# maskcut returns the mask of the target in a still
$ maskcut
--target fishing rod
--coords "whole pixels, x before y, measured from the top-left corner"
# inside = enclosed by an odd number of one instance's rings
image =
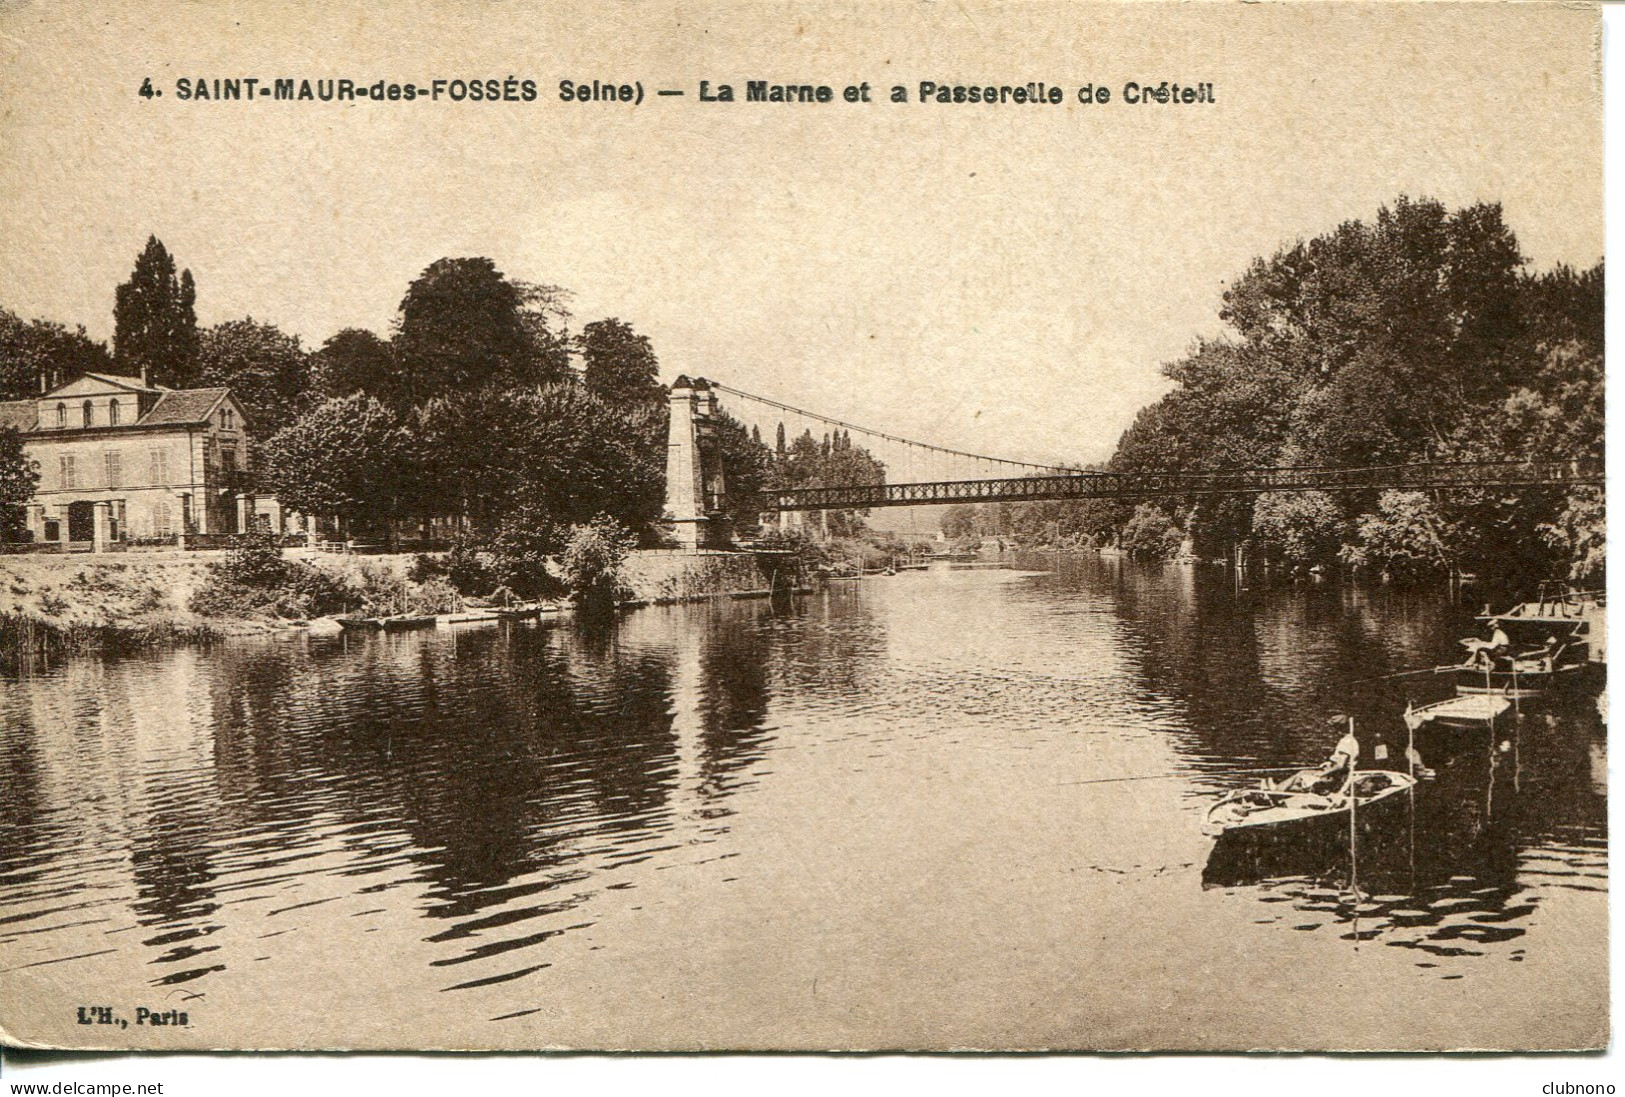
[[[1394,673],[1375,677],[1357,680],[1350,684],[1355,686],[1413,676],[1436,674],[1461,670],[1461,664],[1455,664]]]
[[[1050,787],[1065,787],[1083,785],[1189,778],[1194,774],[1187,772],[1161,774],[1087,779],[1056,783]],[[1299,773],[1305,768],[1300,766],[1268,769],[1249,770],[1245,775],[1249,777],[1283,773]]]

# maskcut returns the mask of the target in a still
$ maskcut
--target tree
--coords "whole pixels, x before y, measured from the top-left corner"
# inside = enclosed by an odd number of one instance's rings
[[[1121,534],[1121,547],[1132,555],[1157,559],[1167,559],[1178,555],[1184,539],[1184,533],[1168,514],[1155,504],[1143,503],[1137,507]]]
[[[790,488],[801,486],[858,486],[882,484],[886,481],[886,467],[865,448],[850,445],[849,440],[838,450],[833,435],[826,433],[820,441],[807,430],[792,443],[782,456],[775,456],[768,481],[773,487]],[[865,527],[863,520],[868,511],[846,510],[821,511],[826,532],[837,537],[854,537]]]
[[[951,505],[943,511],[939,527],[944,537],[951,542],[966,542],[976,539],[978,535],[976,505]]]
[[[719,412],[710,419],[705,446],[717,459],[722,469],[726,491],[730,497],[751,496],[762,491],[772,476],[772,454],[758,437],[754,438],[740,422],[725,412]]]
[[[1288,562],[1301,565],[1330,563],[1335,560],[1346,536],[1346,519],[1332,497],[1322,492],[1280,492],[1259,495],[1253,504],[1253,534],[1266,545],[1272,547]]]
[[[1423,492],[1386,491],[1381,494],[1375,512],[1360,515],[1356,520],[1355,538],[1343,549],[1344,559],[1354,565],[1375,568],[1389,578],[1413,579],[1447,573],[1454,563],[1449,547],[1451,532],[1429,499]]]
[[[39,479],[37,464],[26,457],[20,432],[10,427],[0,429],[0,541],[18,540],[25,525],[25,506],[35,493]]]
[[[628,409],[654,404],[666,400],[666,391],[658,380],[658,362],[649,339],[621,320],[611,318],[590,323],[583,329],[581,342],[584,361],[584,381],[589,390],[610,406]]]
[[[261,448],[261,477],[284,505],[311,516],[332,515],[361,527],[367,534],[391,534],[394,522],[419,512],[419,457],[414,437],[397,413],[369,395],[358,394],[323,402],[269,438]]]
[[[130,279],[116,288],[114,354],[117,369],[124,375],[137,376],[145,372],[150,384],[179,388],[190,387],[194,382],[199,342],[195,312],[195,286],[189,269],[177,278],[175,261],[156,237],[151,235],[136,261]]]
[[[444,509],[466,515],[480,538],[489,539],[520,513],[548,553],[559,551],[568,528],[606,514],[641,534],[652,530],[664,501],[664,463],[641,442],[642,429],[575,383],[561,383],[540,388],[512,389],[437,397],[418,411],[418,430],[424,442],[426,487]]]
[[[521,291],[486,258],[437,259],[412,282],[401,302],[393,344],[400,367],[401,388],[409,403],[417,405],[442,394],[466,392],[483,387],[532,381],[535,370],[535,346],[522,314]]]
[[[1480,203],[1452,211],[1436,201],[1401,197],[1366,220],[1355,220],[1257,259],[1225,290],[1219,315],[1230,331],[1202,341],[1163,371],[1178,386],[1139,414],[1108,463],[1111,472],[1204,472],[1285,465],[1356,467],[1426,461],[1477,461],[1524,457],[1601,456],[1602,267],[1528,275],[1519,246],[1496,204]],[[1348,558],[1392,561],[1391,575],[1421,575],[1455,563],[1483,574],[1548,570],[1547,545],[1577,543],[1541,535],[1568,506],[1559,492],[1523,489],[1451,493],[1421,510],[1371,492],[1327,500],[1189,496],[1163,504],[1204,555],[1256,534],[1291,558],[1324,559],[1335,531],[1348,540]],[[1123,530],[1137,518],[1118,504],[1094,503],[1092,519]],[[1581,504],[1572,513],[1580,520],[1591,511]],[[1427,536],[1447,538],[1434,551]]]
[[[385,404],[398,407],[403,404],[397,373],[397,365],[391,345],[365,329],[347,328],[328,338],[312,356],[308,398],[319,401],[362,393],[372,396]]]
[[[53,385],[87,372],[113,372],[112,360],[104,345],[90,340],[82,326],[72,331],[60,324],[37,319],[26,322],[8,310],[0,309],[0,400],[24,399],[38,394],[42,375]]]
[[[620,569],[630,551],[636,546],[636,537],[623,526],[604,515],[586,524],[574,526],[560,561],[565,581],[583,609],[600,610],[612,607],[620,585]]]
[[[1548,544],[1566,556],[1569,562],[1568,577],[1574,581],[1600,586],[1605,583],[1606,565],[1606,513],[1605,494],[1601,488],[1580,488],[1569,496],[1567,503],[1554,521],[1542,527],[1542,533]]]
[[[205,331],[200,341],[198,377],[199,385],[229,387],[249,417],[256,433],[262,437],[272,434],[290,422],[305,392],[310,362],[297,337],[287,335],[273,325],[256,322],[251,318],[219,324]]]
[[[529,385],[542,386],[575,379],[570,361],[573,345],[568,329],[571,313],[568,306],[572,294],[563,287],[515,280],[514,285],[520,300],[520,321],[529,342],[528,357],[519,379]]]

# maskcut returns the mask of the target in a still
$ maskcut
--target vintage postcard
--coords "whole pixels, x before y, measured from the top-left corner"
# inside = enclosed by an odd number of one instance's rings
[[[406,2],[4,0],[0,17],[0,1043],[64,1049],[1147,1050],[1580,1050],[1609,1043],[1601,11],[1590,3]]]

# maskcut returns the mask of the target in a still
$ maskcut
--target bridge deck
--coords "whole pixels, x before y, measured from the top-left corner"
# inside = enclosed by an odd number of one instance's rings
[[[1130,473],[1084,472],[1060,475],[829,487],[808,487],[765,493],[752,501],[760,511],[852,509],[973,502],[1103,499],[1132,500],[1173,496],[1306,491],[1456,490],[1543,486],[1560,487],[1604,484],[1602,461],[1426,463],[1359,468],[1275,468],[1206,473]]]

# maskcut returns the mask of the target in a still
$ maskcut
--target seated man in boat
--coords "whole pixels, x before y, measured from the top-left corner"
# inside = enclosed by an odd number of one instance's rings
[[[1492,633],[1486,640],[1473,637],[1465,638],[1460,642],[1467,648],[1469,665],[1489,668],[1496,657],[1508,653],[1511,647],[1511,641],[1504,630],[1500,619],[1493,619],[1488,623]]]
[[[1302,771],[1287,779],[1281,786],[1284,791],[1313,793],[1322,796],[1332,795],[1340,791],[1348,781],[1349,774],[1359,754],[1359,744],[1352,732],[1346,732],[1338,742],[1327,759],[1316,768]],[[1339,716],[1336,721],[1341,722],[1343,718]]]

